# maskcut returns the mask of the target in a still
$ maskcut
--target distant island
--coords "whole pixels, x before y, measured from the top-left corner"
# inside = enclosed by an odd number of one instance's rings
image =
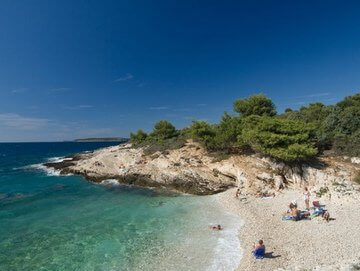
[[[75,139],[74,142],[118,142],[125,143],[129,141],[129,139],[128,138],[116,137],[105,137],[101,138],[87,138]]]

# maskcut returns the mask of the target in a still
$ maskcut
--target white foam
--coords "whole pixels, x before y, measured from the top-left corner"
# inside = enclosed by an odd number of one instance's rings
[[[209,271],[232,270],[236,270],[240,263],[243,253],[238,236],[238,233],[244,222],[240,218],[231,214],[227,214],[226,228],[218,232],[220,235],[217,242],[215,249],[215,254],[213,260],[211,264],[207,270]]]
[[[40,170],[45,172],[47,176],[70,176],[73,174],[63,174],[59,173],[62,171],[56,169],[45,166],[43,163],[38,163],[40,164],[34,164],[18,168],[13,168],[14,170],[25,169],[31,169]],[[60,163],[60,162],[73,160],[73,158],[59,157],[52,157],[47,159],[47,162],[54,163]]]
[[[46,159],[49,161],[47,162],[55,163],[59,163],[65,161],[69,161],[73,160],[73,158],[59,157],[54,157]]]
[[[40,170],[45,172],[47,176],[61,176],[60,171],[61,170],[55,170],[57,169],[47,167],[43,164],[35,164],[28,166],[24,167],[24,168]]]
[[[108,186],[116,186],[120,185],[119,181],[115,179],[108,179],[101,181],[101,183],[100,184]]]

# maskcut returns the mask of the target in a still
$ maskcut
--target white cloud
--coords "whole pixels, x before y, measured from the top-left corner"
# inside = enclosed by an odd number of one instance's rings
[[[27,88],[16,88],[18,89],[14,89],[10,92],[15,93],[23,93],[27,91],[29,89]]]
[[[159,106],[157,107],[151,107],[148,109],[153,110],[166,110],[170,108],[166,106]]]
[[[3,126],[11,128],[15,128],[21,130],[32,130],[41,128],[45,126],[49,123],[49,119],[36,118],[26,117],[13,113],[1,113],[0,116],[0,127]]]
[[[130,80],[134,78],[134,77],[131,73],[127,73],[127,74],[114,80],[113,82],[118,82]]]

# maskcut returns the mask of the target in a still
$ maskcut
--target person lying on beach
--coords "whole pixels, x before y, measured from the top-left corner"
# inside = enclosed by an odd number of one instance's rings
[[[220,224],[216,226],[212,226],[211,229],[214,230],[218,230],[219,231],[223,229]]]
[[[275,193],[262,192],[258,192],[260,193],[257,193],[257,196],[262,198],[275,197]]]
[[[260,259],[264,258],[265,252],[265,246],[263,242],[263,240],[259,240],[257,244],[254,244],[253,248],[254,250],[252,252],[255,257],[255,258]]]
[[[300,220],[300,210],[299,210],[295,207],[291,209],[291,214],[294,220],[296,221]]]

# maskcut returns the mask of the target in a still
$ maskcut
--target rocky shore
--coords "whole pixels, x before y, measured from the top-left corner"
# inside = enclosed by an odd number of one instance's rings
[[[359,270],[360,252],[360,225],[359,220],[360,186],[353,181],[360,169],[359,159],[345,157],[341,158],[321,157],[317,160],[301,166],[290,166],[255,155],[234,155],[222,160],[215,156],[211,156],[196,143],[189,141],[183,148],[146,155],[143,148],[132,148],[129,144],[110,147],[87,153],[73,155],[58,163],[46,163],[45,165],[59,171],[63,174],[78,174],[93,182],[101,182],[108,179],[115,179],[124,184],[144,187],[163,188],[173,191],[202,195],[219,194],[215,196],[226,209],[245,219],[245,224],[238,236],[244,250],[244,255],[239,270]],[[326,205],[334,219],[327,223],[318,218],[310,221],[306,220],[297,222],[280,220],[287,209],[289,202],[295,199],[302,199],[302,190],[305,186],[310,188],[312,200],[317,200]],[[252,244],[260,239],[264,240],[270,256],[262,261],[253,260],[251,253]],[[241,191],[239,197],[235,198],[236,187]],[[226,228],[226,220],[222,222]],[[299,208],[304,209],[303,203]]]
[[[75,154],[58,163],[46,163],[45,166],[58,170],[63,174],[78,174],[93,182],[100,182],[107,179],[115,179],[124,184],[144,187],[163,188],[180,192],[201,195],[207,195],[222,192],[233,187],[239,187],[242,195],[272,195],[280,189],[309,186],[319,194],[338,196],[344,195],[357,197],[358,186],[352,181],[360,168],[359,164],[352,163],[350,159],[323,157],[309,164],[300,166],[290,166],[254,155],[234,155],[222,160],[215,156],[209,156],[207,152],[196,143],[189,141],[183,148],[146,155],[143,148],[132,148],[130,144],[120,145],[106,148],[87,153]]]

